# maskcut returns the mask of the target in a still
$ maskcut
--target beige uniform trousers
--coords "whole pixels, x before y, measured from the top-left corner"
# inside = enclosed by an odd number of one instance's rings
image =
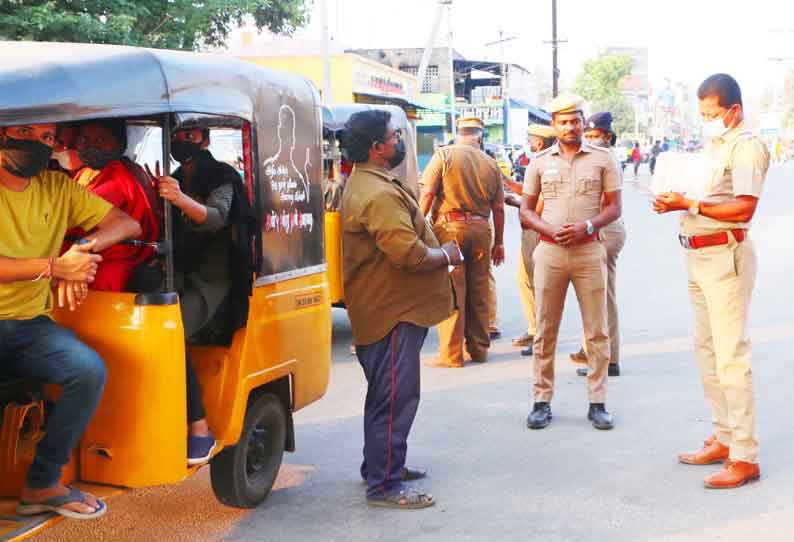
[[[457,308],[449,318],[438,325],[439,341],[439,358],[446,363],[460,364],[464,362],[463,352],[464,340],[466,350],[473,359],[485,362],[490,344],[488,328],[489,308],[488,300],[490,268],[491,240],[491,232],[487,220],[477,220],[462,222],[449,222],[436,225],[434,230],[441,245],[455,239],[464,255],[464,263],[456,267],[451,275],[454,288]]]
[[[488,328],[489,332],[495,332],[500,330],[499,323],[497,293],[496,282],[492,266],[489,270],[488,291]]]
[[[751,238],[737,244],[731,237],[731,244],[685,251],[689,291],[694,314],[695,355],[697,359],[706,398],[710,401],[717,438],[723,444],[730,447],[730,460],[758,463],[758,443],[756,429],[756,414],[753,378],[750,362],[750,342],[747,322],[750,299],[755,282],[757,265],[755,249]]]
[[[541,241],[534,252],[534,277],[538,327],[534,342],[534,398],[536,402],[550,402],[553,396],[554,384],[554,367],[557,339],[567,291],[569,283],[573,283],[580,308],[586,343],[589,352],[587,381],[589,403],[605,403],[607,371],[609,360],[609,342],[607,334],[606,297],[607,272],[606,267],[606,250],[602,242],[591,242],[568,248]]]
[[[536,319],[536,312],[534,282],[534,264],[532,259],[532,255],[538,242],[538,233],[532,230],[523,230],[521,241],[521,257],[518,263],[518,271],[517,275],[519,294],[525,317],[528,324],[527,333],[533,337],[536,333],[537,328]]]
[[[610,363],[618,364],[620,360],[620,339],[619,320],[616,289],[618,256],[626,241],[626,229],[623,220],[619,220],[600,231],[607,254],[607,314],[608,332],[610,343]],[[587,344],[583,341],[585,354],[587,352]]]

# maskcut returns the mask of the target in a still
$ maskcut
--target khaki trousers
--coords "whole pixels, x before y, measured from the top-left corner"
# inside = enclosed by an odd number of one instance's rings
[[[757,263],[755,249],[751,238],[737,244],[731,237],[731,244],[684,251],[689,280],[689,292],[694,315],[694,332],[695,350],[705,394],[710,403],[715,431],[719,441],[730,448],[730,460],[758,463],[755,397],[750,358],[750,344],[747,319],[750,300],[756,277]]]
[[[580,308],[588,352],[588,398],[591,403],[605,403],[607,374],[609,359],[609,342],[607,334],[606,299],[607,272],[606,267],[606,250],[602,242],[591,242],[568,248],[541,241],[533,253],[537,320],[538,327],[534,342],[534,398],[536,402],[550,402],[553,396],[554,382],[554,364],[559,328],[569,283],[573,283]]]
[[[521,241],[521,253],[522,257],[519,259],[517,276],[519,293],[521,302],[526,320],[528,324],[527,333],[533,337],[536,333],[537,328],[536,319],[536,313],[534,283],[534,264],[532,260],[532,255],[538,242],[538,233],[532,230],[523,230]]]
[[[607,320],[610,345],[610,363],[618,364],[620,360],[620,339],[619,320],[616,289],[617,271],[617,259],[626,242],[626,230],[623,221],[619,220],[617,224],[612,224],[600,231],[607,254]],[[587,344],[583,341],[585,354],[587,352]]]
[[[500,327],[499,328],[498,308],[496,282],[492,267],[489,268],[488,291],[488,328],[489,332],[499,331]]]
[[[488,329],[489,319],[489,278],[490,274],[491,234],[488,222],[483,220],[461,222],[449,222],[437,225],[434,230],[441,245],[454,239],[458,244],[464,256],[464,263],[456,267],[451,274],[458,308],[449,318],[438,325],[440,348],[439,356],[442,361],[453,364],[460,364],[464,362],[463,352],[464,340],[466,350],[473,359],[486,360],[490,342]]]

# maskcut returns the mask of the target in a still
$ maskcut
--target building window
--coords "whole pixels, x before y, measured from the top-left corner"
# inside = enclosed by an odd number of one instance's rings
[[[439,78],[439,69],[438,65],[428,65],[424,80],[421,84],[421,93],[437,93],[440,91]],[[401,66],[400,70],[414,75],[418,75],[418,66]]]

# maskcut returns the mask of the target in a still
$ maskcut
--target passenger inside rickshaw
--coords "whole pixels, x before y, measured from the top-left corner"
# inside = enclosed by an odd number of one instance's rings
[[[174,206],[173,224],[174,284],[180,296],[181,311],[187,344],[228,344],[232,333],[244,323],[247,314],[247,292],[233,287],[235,282],[250,283],[250,238],[247,234],[246,222],[251,215],[248,199],[239,173],[228,163],[217,161],[209,151],[210,130],[197,128],[176,129],[171,138],[171,155],[180,165],[172,176],[161,176],[158,166],[153,174],[157,181],[159,195]],[[186,357],[189,436],[188,447],[188,465],[201,464],[209,459],[216,444],[208,426],[199,382],[187,347]]]
[[[127,122],[123,119],[100,119],[80,123],[76,128],[69,126],[59,134],[58,146],[66,156],[61,165],[64,169],[71,168],[76,182],[128,214],[140,224],[143,233],[139,239],[151,245],[145,246],[122,244],[111,247],[102,253],[103,259],[98,268],[95,280],[90,285],[90,289],[117,292],[130,289],[129,282],[137,267],[147,264],[155,254],[151,244],[157,241],[160,233],[159,216],[160,205],[152,183],[141,167],[124,157],[127,146]],[[64,250],[68,249],[74,239],[82,238],[86,232],[77,230],[68,232]],[[70,135],[74,136],[72,141],[68,140]]]

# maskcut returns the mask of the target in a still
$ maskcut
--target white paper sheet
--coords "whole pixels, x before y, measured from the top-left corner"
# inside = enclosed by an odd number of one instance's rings
[[[684,194],[686,197],[701,200],[708,194],[711,184],[713,173],[708,160],[704,153],[684,153],[666,152],[659,155],[657,160],[655,173],[651,183],[650,190],[655,194],[667,192],[678,192]]]

